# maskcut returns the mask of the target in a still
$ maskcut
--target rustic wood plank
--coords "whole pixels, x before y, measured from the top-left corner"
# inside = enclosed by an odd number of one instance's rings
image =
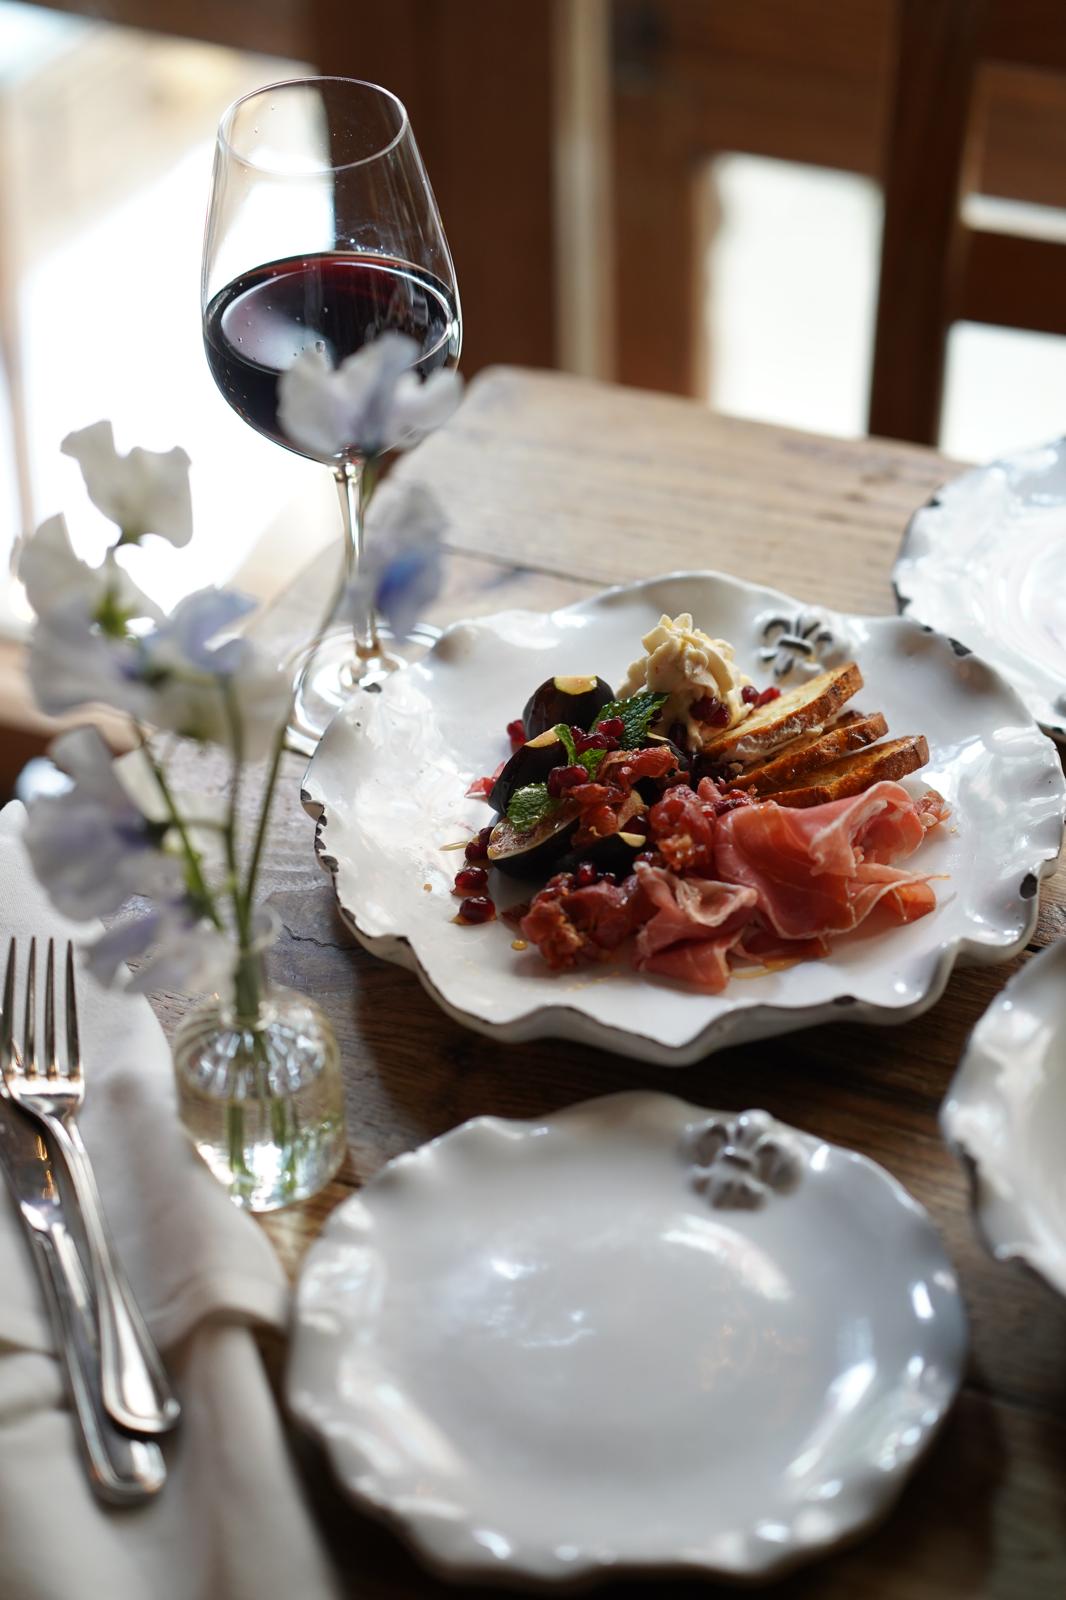
[[[313,826],[299,805],[300,761],[289,762],[269,847],[265,891],[284,928],[271,960],[277,978],[313,993],[336,1027],[345,1065],[350,1155],[338,1180],[313,1201],[262,1222],[292,1274],[331,1207],[396,1155],[476,1114],[537,1116],[595,1094],[636,1086],[663,1087],[707,1107],[734,1110],[756,1105],[879,1160],[928,1207],[956,1266],[972,1322],[973,1346],[964,1397],[885,1530],[780,1586],[786,1597],[1032,1597],[1053,1600],[1066,1582],[1066,1306],[1031,1275],[995,1264],[978,1242],[969,1212],[966,1176],[938,1137],[937,1110],[971,1027],[1018,963],[957,971],[929,1014],[897,1029],[843,1023],[726,1051],[683,1070],[655,1069],[588,1048],[548,1041],[501,1047],[447,1019],[408,972],[376,960],[354,944],[312,853]],[[717,418],[690,404],[559,378],[500,371],[479,379],[455,422],[398,468],[402,479],[432,479],[451,511],[453,555],[438,620],[516,605],[563,605],[607,582],[680,565],[721,564],[839,606],[891,611],[889,569],[905,519],[953,467],[930,452],[873,441],[833,442]],[[360,1596],[430,1595],[441,1592],[388,1535],[354,1512],[331,1487],[317,1451],[305,1448],[314,1497],[342,1566]],[[259,624],[272,647],[283,652],[305,636],[330,573],[321,563]],[[1063,931],[1066,899],[1060,874],[1046,900],[1037,942]],[[205,792],[223,781],[217,759],[189,757]],[[182,996],[160,995],[156,1009],[169,1030],[188,1005]],[[613,1586],[651,1600],[660,1584]]]
[[[831,439],[722,416],[681,399],[557,376],[492,369],[474,385],[455,420],[397,467],[400,480],[431,482],[451,518],[450,544],[466,553],[494,557],[506,552],[528,567],[597,584],[629,581],[678,568],[713,568],[780,587],[803,599],[863,613],[892,610],[887,578],[909,515],[959,468],[929,451],[905,444]]]

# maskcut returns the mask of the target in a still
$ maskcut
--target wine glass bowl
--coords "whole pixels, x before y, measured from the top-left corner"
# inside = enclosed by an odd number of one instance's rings
[[[280,377],[307,349],[319,349],[335,367],[387,331],[402,333],[414,341],[414,368],[424,377],[459,360],[461,318],[455,274],[439,214],[403,104],[386,89],[356,80],[325,77],[289,80],[254,91],[228,108],[219,125],[204,251],[201,293],[206,356],[219,390],[241,418],[271,441],[331,466],[337,478],[345,527],[345,562],[350,577],[362,557],[362,466],[369,442],[354,437],[335,455],[316,454],[288,436],[278,414]],[[386,653],[372,616],[362,626],[330,629],[318,648],[300,662],[295,727],[305,744],[312,743],[357,682],[366,683],[401,663],[395,653]]]

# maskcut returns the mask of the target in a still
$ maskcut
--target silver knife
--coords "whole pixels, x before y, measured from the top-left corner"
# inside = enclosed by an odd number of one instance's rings
[[[163,1487],[167,1475],[162,1454],[156,1443],[132,1437],[117,1429],[103,1406],[95,1309],[79,1253],[67,1225],[64,1204],[46,1144],[5,1092],[0,1093],[0,1162],[22,1219],[57,1337],[83,1455],[93,1490],[109,1504],[133,1505],[149,1500]]]

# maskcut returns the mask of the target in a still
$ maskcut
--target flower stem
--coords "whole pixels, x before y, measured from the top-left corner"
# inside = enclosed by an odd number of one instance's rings
[[[238,813],[244,758],[244,729],[239,707],[232,683],[227,680],[223,689],[227,720],[229,725],[232,754],[231,780],[226,824],[224,830],[224,838],[235,924],[242,958],[247,954],[251,935],[252,905],[250,897],[242,892],[237,845]]]
[[[147,733],[139,723],[133,722],[141,750],[151,769],[167,809],[169,820],[179,837],[185,859],[190,888],[202,903],[211,921],[220,931],[224,928],[212,892],[204,876],[199,855],[192,844],[186,825],[178,809],[162,766],[154,757]]]

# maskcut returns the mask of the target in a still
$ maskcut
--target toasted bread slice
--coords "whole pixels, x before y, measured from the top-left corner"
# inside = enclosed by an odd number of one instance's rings
[[[808,680],[801,685],[783,692],[780,697],[754,710],[738,724],[705,743],[702,752],[704,760],[724,764],[739,761],[746,767],[803,733],[825,727],[864,683],[857,663],[850,662]]]
[[[814,731],[800,735],[771,756],[728,780],[733,787],[747,790],[757,796],[794,784],[806,774],[814,773],[847,754],[871,746],[888,732],[886,718],[879,712],[866,716],[846,711],[840,718],[823,731]]]
[[[929,758],[928,743],[923,735],[913,735],[886,741],[852,753],[816,771],[807,773],[790,785],[769,793],[760,794],[759,798],[792,807],[808,807],[856,795],[863,792],[878,781],[899,779],[925,765]]]

